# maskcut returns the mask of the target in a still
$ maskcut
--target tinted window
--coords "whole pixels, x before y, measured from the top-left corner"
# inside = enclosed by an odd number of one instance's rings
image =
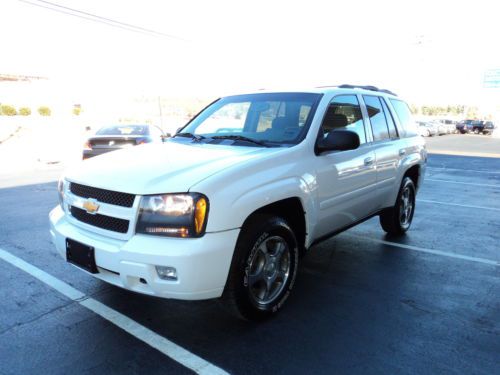
[[[401,100],[395,99],[389,99],[396,112],[396,114],[402,127],[405,131],[407,136],[412,136],[417,134],[416,125],[412,118],[410,110],[407,104]]]
[[[384,112],[387,121],[389,132],[390,137],[393,138],[397,138],[398,134],[394,120],[390,111],[384,99],[380,97]]]
[[[357,97],[354,95],[341,95],[335,97],[330,104],[325,114],[322,125],[322,134],[324,138],[332,131],[338,129],[344,129],[353,131],[357,133],[360,139],[361,144],[366,142],[366,136],[360,106]]]
[[[379,97],[373,96],[363,96],[367,109],[373,132],[374,141],[378,141],[390,138],[389,133],[386,117]]]
[[[149,129],[147,125],[119,125],[115,126],[104,127],[100,129],[100,130],[96,132],[96,135],[121,135],[125,136],[130,135],[149,135]]]

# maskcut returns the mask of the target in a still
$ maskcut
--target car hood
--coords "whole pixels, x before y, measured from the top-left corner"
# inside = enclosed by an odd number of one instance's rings
[[[134,194],[157,194],[173,192],[186,192],[195,184],[228,167],[280,151],[280,148],[271,148],[236,146],[211,145],[200,143],[178,143],[174,141],[169,141],[162,144],[149,144],[112,152],[86,160],[68,168],[64,177],[69,181],[100,188]]]

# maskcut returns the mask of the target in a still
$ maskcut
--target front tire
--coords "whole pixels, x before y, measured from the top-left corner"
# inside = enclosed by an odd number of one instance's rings
[[[237,242],[224,296],[227,303],[234,307],[240,315],[249,320],[263,320],[276,314],[286,301],[293,287],[297,273],[299,258],[299,251],[295,235],[285,220],[279,217],[270,215],[256,215],[247,221],[243,227]]]
[[[405,233],[411,225],[415,209],[416,191],[413,181],[408,177],[404,177],[394,206],[386,209],[379,216],[381,225],[384,231],[385,231],[389,234],[396,235],[401,235]]]

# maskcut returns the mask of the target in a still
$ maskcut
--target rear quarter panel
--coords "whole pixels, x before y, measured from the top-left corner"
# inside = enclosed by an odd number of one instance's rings
[[[419,166],[419,173],[418,184],[416,187],[417,191],[421,187],[424,180],[427,161],[427,151],[425,141],[423,137],[417,135],[409,137],[403,139],[405,144],[406,154],[399,162],[397,174],[392,190],[392,192],[389,196],[388,200],[383,203],[382,207],[390,207],[395,204],[402,180],[406,172],[413,166]]]

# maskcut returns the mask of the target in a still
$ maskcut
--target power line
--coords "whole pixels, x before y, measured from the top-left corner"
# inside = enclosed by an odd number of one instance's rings
[[[68,7],[58,4],[43,0],[18,0],[19,1],[31,5],[39,7],[83,19],[99,23],[129,31],[144,34],[146,35],[186,41],[185,39],[172,35],[164,33],[151,29],[146,28],[100,16],[87,12]]]

